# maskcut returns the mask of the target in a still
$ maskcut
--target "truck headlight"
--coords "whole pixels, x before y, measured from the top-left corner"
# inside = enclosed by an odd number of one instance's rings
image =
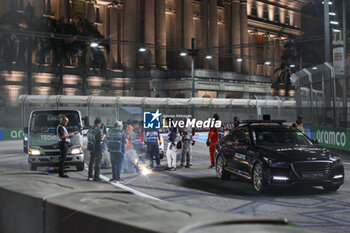
[[[37,149],[31,148],[29,148],[28,154],[34,156],[39,156],[41,153],[41,151]]]
[[[73,148],[70,153],[70,154],[74,155],[83,153],[83,148],[81,147],[77,147],[79,148]]]

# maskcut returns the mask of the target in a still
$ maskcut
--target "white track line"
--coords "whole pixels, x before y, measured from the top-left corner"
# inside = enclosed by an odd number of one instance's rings
[[[155,200],[160,201],[164,201],[156,197],[154,197],[145,193],[141,192],[126,186],[118,182],[110,182],[108,177],[105,176],[101,174],[100,177],[100,178],[114,186],[118,187],[122,189],[130,192],[138,196]],[[88,170],[88,166],[89,165],[85,164],[85,170],[89,171]]]

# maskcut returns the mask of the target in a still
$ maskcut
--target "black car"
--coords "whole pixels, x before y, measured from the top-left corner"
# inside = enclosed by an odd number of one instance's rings
[[[257,192],[261,192],[273,186],[290,186],[296,184],[304,184],[310,186],[322,186],[327,191],[336,191],[344,182],[344,169],[341,158],[337,155],[330,151],[317,145],[317,142],[310,139],[300,131],[294,128],[283,125],[283,121],[247,121],[231,132],[218,142],[216,146],[216,172],[219,179],[229,179],[231,175],[244,178],[252,182],[254,188]]]

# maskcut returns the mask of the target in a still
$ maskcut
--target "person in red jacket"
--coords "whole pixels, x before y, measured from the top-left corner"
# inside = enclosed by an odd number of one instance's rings
[[[213,168],[215,165],[215,148],[216,144],[224,135],[224,129],[223,127],[219,128],[211,127],[208,134],[207,145],[208,147],[209,145],[210,161],[211,164],[210,164],[209,168]],[[220,119],[219,118],[218,114],[214,114],[212,118],[216,121]]]

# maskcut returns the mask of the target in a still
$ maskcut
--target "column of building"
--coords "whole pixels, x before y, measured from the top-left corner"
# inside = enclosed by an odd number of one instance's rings
[[[158,68],[163,69],[167,69],[166,58],[166,31],[165,10],[165,0],[155,0],[155,23],[156,21],[155,28],[155,33],[156,39],[155,37],[156,51],[156,63]],[[145,21],[149,20],[145,17]]]
[[[218,31],[217,14],[217,0],[209,0],[210,5],[209,8],[209,40],[208,45],[209,43],[210,54],[212,58],[210,62],[210,69],[217,70],[219,69],[219,59],[218,55],[219,37]]]
[[[265,76],[269,76],[271,67],[272,65],[270,64],[272,64],[271,60],[269,56],[269,46],[270,48],[269,43],[268,36],[266,33],[264,36],[264,54],[265,62],[269,62],[264,65],[264,70],[263,75]]]
[[[241,43],[241,39],[240,12],[240,1],[238,0],[233,0],[231,6],[232,4],[232,42],[233,50],[232,48],[233,58],[233,71],[236,72],[240,73],[241,71],[241,62],[236,59],[241,57],[241,51],[239,47]]]
[[[61,18],[62,16],[65,21],[66,21],[68,17],[68,14],[66,4],[66,0],[56,0],[56,6],[55,19],[57,20]]]
[[[87,11],[86,16],[89,23],[93,24],[95,21],[95,13],[94,2],[93,4],[90,0],[90,2],[87,2]]]
[[[156,21],[155,12],[155,0],[145,0],[145,21],[144,19],[145,26],[144,24],[145,30],[145,42],[147,50],[146,61],[146,68],[150,68],[152,69],[156,67],[156,63],[155,56],[156,56],[155,49],[156,40],[155,33],[156,28],[155,27],[155,19]]]
[[[247,9],[247,0],[240,0],[240,18],[241,42],[241,53],[244,59],[242,63],[241,73],[248,74],[249,70],[249,66],[250,60],[248,57],[249,53],[248,44],[248,28]]]
[[[232,71],[232,57],[230,56],[232,53],[231,44],[232,46],[232,32],[231,19],[232,15],[231,2],[233,0],[225,0],[224,3],[224,8],[225,28],[225,47],[226,47],[224,51],[227,56],[225,59],[225,64],[224,64],[226,72],[227,71]]]
[[[249,46],[250,62],[250,74],[256,75],[258,73],[257,66],[257,51],[256,34],[258,32],[253,32],[249,34],[249,42],[250,48]]]
[[[110,47],[110,61],[111,67],[115,69],[120,68],[121,68],[122,62],[122,58],[121,51],[122,53],[121,45],[122,33],[122,29],[123,7],[121,5],[117,6],[111,7],[107,10],[109,10],[109,15],[110,15],[109,19],[110,21],[109,25],[110,29],[109,28],[111,42]]]
[[[125,67],[125,83],[124,87],[125,89],[124,95],[135,95],[135,76],[137,56],[136,51],[137,47],[138,13],[137,15],[138,10],[138,6],[139,0],[127,0],[129,1],[124,1],[123,28],[124,43],[123,48],[123,63]]]
[[[202,0],[201,3],[201,17],[202,15],[201,22],[201,35],[202,45],[201,47],[202,51],[207,51],[208,47],[208,0]],[[202,55],[203,63],[203,67],[204,69],[208,69],[209,67],[209,61],[203,56]]]

